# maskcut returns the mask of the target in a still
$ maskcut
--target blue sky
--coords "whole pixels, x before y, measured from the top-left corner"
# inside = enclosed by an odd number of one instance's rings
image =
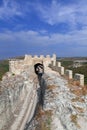
[[[87,56],[87,0],[0,0],[0,59],[5,58],[27,54],[38,55],[42,54],[46,55],[48,54],[52,55],[54,53],[58,56]]]

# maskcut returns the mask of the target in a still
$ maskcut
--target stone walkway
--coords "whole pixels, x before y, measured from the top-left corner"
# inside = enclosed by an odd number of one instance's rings
[[[38,118],[40,119],[35,121],[37,122],[37,127],[39,124],[39,128],[40,128],[40,130],[82,130],[86,130],[87,128],[87,96],[84,95],[80,97],[71,92],[68,84],[67,80],[63,79],[58,73],[51,70],[52,69],[47,68],[46,73],[43,77],[44,78],[47,85],[45,96],[44,105],[44,110]],[[34,129],[32,126],[32,130],[39,130],[38,129],[34,127]],[[51,114],[47,114],[50,112],[51,112]],[[41,127],[40,124],[41,124],[43,125]],[[41,123],[42,122],[43,122],[45,123]],[[76,89],[75,91],[77,91]]]

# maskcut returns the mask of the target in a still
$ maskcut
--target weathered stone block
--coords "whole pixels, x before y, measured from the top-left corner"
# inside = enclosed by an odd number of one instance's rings
[[[74,77],[74,81],[75,80],[79,81],[80,85],[84,86],[84,75],[76,73]]]
[[[40,58],[36,55],[34,55],[34,58]]]
[[[44,55],[40,55],[40,59],[43,59],[44,57]]]
[[[65,70],[65,76],[66,76],[70,79],[72,79],[73,78],[72,73],[73,75],[72,70]]]
[[[60,66],[62,67],[57,67],[57,71],[62,75],[64,75],[64,67]]]
[[[57,66],[57,67],[61,67],[61,62],[56,62]]]

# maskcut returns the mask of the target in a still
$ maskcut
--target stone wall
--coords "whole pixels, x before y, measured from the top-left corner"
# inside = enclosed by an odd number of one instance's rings
[[[55,62],[56,60],[56,55],[54,54],[51,58],[50,55],[48,55],[45,57],[42,55],[41,54],[39,58],[36,54],[33,58],[31,55],[25,55],[25,58],[22,60],[15,59],[9,61],[9,72],[6,73],[3,77],[1,82],[0,83],[0,130],[24,130],[24,127],[27,121],[29,122],[33,116],[38,99],[37,90],[38,87],[40,87],[39,84],[36,74],[34,72],[34,65],[37,63],[43,63],[45,68],[51,63],[51,61]]]
[[[81,86],[84,86],[84,75],[80,74],[75,74],[73,78],[73,71],[71,70],[65,70],[63,66],[61,66],[61,62],[53,61],[52,61],[50,65],[50,66],[53,70],[57,71],[62,75],[63,75],[68,79],[73,79],[73,81],[78,81]]]
[[[19,77],[12,77],[8,79],[6,79],[1,82],[1,85],[2,89],[1,87],[0,102],[0,130],[3,128],[4,129],[6,128],[4,127],[9,127],[8,125],[10,124],[14,116],[14,111],[15,113],[16,108],[18,105],[19,104],[20,104],[22,100],[21,97],[21,95],[23,99],[24,97],[26,92],[24,93],[23,93],[24,85],[23,81],[23,77],[19,76],[21,77],[17,76]],[[25,92],[26,90],[26,89],[24,90]]]
[[[30,69],[32,72],[32,73],[29,71],[25,71],[23,72],[19,75],[12,75],[10,72],[6,74],[3,78],[3,79],[0,84],[0,130],[24,130],[24,127],[27,121],[27,120],[31,120],[32,117],[35,110],[35,109],[37,102],[37,89],[39,86],[39,84],[36,76],[33,72],[31,68],[33,67],[30,67]],[[24,118],[25,116],[25,120]]]
[[[39,84],[37,77],[34,72],[34,64],[38,63],[43,63],[45,68],[51,64],[51,68],[54,70],[58,71],[60,74],[65,76],[69,79],[71,79],[73,78],[71,70],[65,70],[63,66],[61,66],[61,62],[56,62],[56,55],[53,55],[53,57],[51,57],[48,55],[45,57],[42,55],[39,57],[35,55],[34,57],[27,55],[26,54],[24,60],[10,60],[9,63],[9,72],[7,73],[3,76],[3,80],[0,83],[0,130],[24,130],[24,127],[27,121],[29,122],[33,116],[36,106],[38,100],[37,89],[40,87]],[[79,81],[82,86],[84,85],[84,76],[80,74],[75,74],[74,79],[74,80]]]
[[[40,56],[39,58],[36,54],[33,58],[31,55],[25,55],[25,56],[24,60],[15,60],[17,59],[11,60],[9,62],[9,71],[14,74],[19,74],[23,71],[27,69],[25,68],[30,68],[28,67],[32,65],[33,66],[35,65],[33,64],[39,63],[37,62],[45,64],[44,65],[44,67],[49,66],[49,65],[51,62],[52,60],[55,64],[56,62],[56,56],[54,53],[52,57],[49,56],[51,55],[47,55],[45,58],[44,55],[40,55]]]

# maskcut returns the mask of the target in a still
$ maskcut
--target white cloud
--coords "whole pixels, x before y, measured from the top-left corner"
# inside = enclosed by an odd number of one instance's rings
[[[13,42],[18,45],[17,43],[19,43],[25,46],[30,44],[34,45],[47,46],[54,44],[53,45],[63,44],[67,46],[69,45],[73,45],[71,44],[75,45],[75,44],[79,46],[80,44],[80,46],[84,46],[86,45],[87,47],[87,28],[82,29],[84,30],[77,31],[73,31],[66,34],[62,34],[56,33],[50,34],[46,32],[46,30],[44,31],[44,35],[42,35],[43,30],[38,32],[36,31],[29,30],[27,31],[20,31],[16,32],[8,31],[1,33],[0,34],[0,42],[2,43],[6,43],[7,45],[9,40],[11,44],[12,42],[13,44]]]
[[[29,18],[30,15],[32,15],[32,12],[38,15],[41,20],[51,25],[53,25],[61,23],[67,23],[71,29],[76,29],[78,24],[81,24],[81,26],[86,26],[87,24],[87,4],[86,0],[79,0],[78,5],[77,2],[67,4],[63,4],[60,2],[56,0],[52,0],[51,4],[44,4],[42,5],[41,3],[37,3],[28,1],[24,1],[24,5],[21,1],[20,4],[18,1],[12,0],[3,0],[3,4],[4,5],[0,6],[0,19],[9,19],[15,16],[20,16],[22,17],[27,16]]]
[[[11,0],[3,0],[3,3],[1,7],[0,5],[0,19],[8,19],[16,15],[17,16],[21,16],[22,14],[21,9],[20,11],[20,7],[15,1]]]
[[[63,7],[59,4],[55,2],[56,3],[53,2],[50,7],[45,6],[47,7],[40,6],[42,5],[38,6],[38,11],[40,11],[40,15],[39,16],[43,18],[44,21],[52,25],[63,22],[72,21],[73,21],[74,17],[73,13],[73,9],[69,7]],[[67,18],[71,17],[70,18],[70,19]]]
[[[62,23],[66,23],[70,25],[71,26],[77,26],[75,25],[79,23],[83,25],[86,24],[87,26],[87,4],[86,4],[87,2],[86,1],[82,2],[80,0],[78,4],[74,2],[72,5],[72,3],[70,4],[65,4],[65,5],[60,3],[56,0],[53,0],[51,4],[49,6],[45,5],[38,4],[37,8],[39,16],[43,21],[51,25]]]
[[[86,56],[87,54],[87,28],[82,29],[84,30],[78,31],[73,31],[69,33],[65,34],[61,34],[57,33],[50,34],[46,32],[45,34],[45,31],[43,36],[42,33],[44,31],[38,31],[40,32],[30,30],[26,31],[20,31],[16,32],[8,31],[1,33],[0,34],[0,55],[6,57],[8,54],[8,56],[17,55],[21,55],[26,53],[39,54],[50,54],[55,53],[61,56],[74,56],[78,55],[81,56]]]

